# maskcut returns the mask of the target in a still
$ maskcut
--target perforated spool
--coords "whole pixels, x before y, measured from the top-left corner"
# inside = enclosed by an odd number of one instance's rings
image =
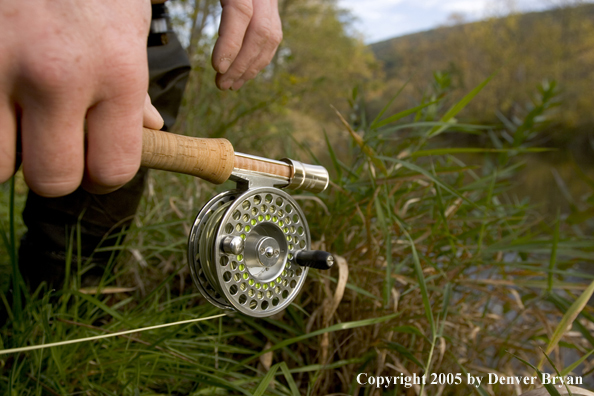
[[[242,193],[230,192],[219,195],[208,202],[197,217],[190,235],[189,258],[195,282],[202,293],[211,303],[222,308],[232,308],[250,316],[263,317],[272,315],[286,308],[297,295],[303,284],[307,275],[308,268],[299,266],[294,262],[297,251],[310,249],[310,238],[309,229],[304,214],[291,196],[276,188],[260,187]],[[246,253],[237,255],[224,252],[220,247],[224,238],[230,236],[244,239],[270,237],[277,241],[280,257],[276,264],[268,266],[254,264],[254,260],[246,258]]]

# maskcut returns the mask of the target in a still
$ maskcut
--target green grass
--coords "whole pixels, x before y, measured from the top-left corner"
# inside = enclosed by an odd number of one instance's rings
[[[445,111],[440,100],[431,99],[408,112],[391,115],[388,108],[369,126],[363,113],[343,114],[350,142],[337,151],[329,143],[324,163],[333,174],[330,189],[319,196],[321,202],[297,198],[307,213],[315,245],[343,257],[349,265],[346,284],[339,282],[338,268],[326,274],[312,271],[299,297],[284,313],[260,320],[235,314],[213,320],[113,338],[0,357],[0,389],[3,394],[28,395],[59,394],[154,395],[177,394],[315,395],[333,393],[372,395],[375,389],[357,385],[356,378],[359,372],[384,375],[461,372],[484,376],[494,371],[509,375],[535,375],[531,367],[515,359],[514,355],[537,367],[544,349],[559,372],[580,374],[579,359],[593,351],[594,312],[583,293],[594,277],[578,271],[577,266],[594,262],[590,219],[575,225],[549,219],[509,192],[524,153],[540,151],[531,144],[529,127],[522,127],[522,138],[505,140],[505,126],[459,126],[454,116],[471,98]],[[205,302],[191,283],[185,259],[186,235],[201,204],[220,189],[186,176],[153,172],[136,221],[119,247],[115,272],[105,275],[103,286],[135,287],[134,292],[84,294],[78,291],[78,275],[72,276],[62,290],[27,292],[21,312],[17,303],[9,307],[14,317],[1,330],[1,349],[48,343],[214,315],[220,311]],[[5,274],[15,263],[13,242],[23,231],[18,214],[23,199],[2,185],[4,250],[1,257]],[[468,166],[457,155],[465,151],[441,147],[439,136],[455,130],[459,133],[490,134],[493,147],[483,147],[480,166]],[[486,395],[515,394],[514,387],[488,385],[480,388],[461,385],[444,387],[443,395]],[[85,266],[73,251],[68,264],[73,268]],[[429,384],[422,389],[429,395],[438,394],[439,386]],[[395,386],[383,394],[403,395],[406,389]],[[566,364],[563,355],[575,351],[576,359]],[[540,370],[553,371],[547,359]],[[534,125],[534,120],[522,120],[519,125]],[[434,119],[435,108],[446,116]],[[363,99],[354,94],[353,101],[361,104]],[[17,179],[16,190],[22,187],[22,180]]]

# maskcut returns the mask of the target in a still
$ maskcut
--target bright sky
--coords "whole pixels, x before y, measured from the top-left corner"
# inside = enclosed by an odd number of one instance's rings
[[[454,13],[463,14],[467,21],[479,20],[492,15],[500,15],[510,10],[510,6],[519,11],[540,10],[576,0],[338,0],[338,4],[343,8],[349,9],[358,20],[355,26],[364,36],[366,42],[371,43],[397,36],[430,29],[447,23],[448,17]]]

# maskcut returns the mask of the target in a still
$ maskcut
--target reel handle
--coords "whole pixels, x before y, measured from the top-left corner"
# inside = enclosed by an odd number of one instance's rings
[[[314,250],[312,251],[300,251],[295,255],[295,260],[298,265],[317,269],[322,270],[329,270],[333,265],[335,260],[331,253],[326,252],[324,251]]]
[[[329,178],[327,170],[321,166],[304,164],[300,162],[287,159],[283,162],[234,152],[233,145],[226,139],[199,138],[191,137],[143,128],[143,141],[141,165],[149,168],[182,173],[198,177],[215,184],[220,184],[226,181],[233,175],[240,179],[253,176],[266,179],[274,179],[278,181],[277,185],[291,189],[301,189],[317,193],[322,191],[328,186]]]

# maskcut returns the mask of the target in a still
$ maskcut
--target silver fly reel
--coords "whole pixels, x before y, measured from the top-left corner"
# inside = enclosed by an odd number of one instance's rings
[[[266,317],[282,311],[295,299],[304,284],[309,268],[330,269],[334,259],[329,253],[311,250],[311,239],[308,224],[303,212],[295,200],[288,194],[275,186],[286,185],[286,181],[258,172],[251,172],[235,169],[231,177],[238,183],[238,189],[217,195],[204,205],[193,224],[189,238],[188,261],[195,284],[206,299],[219,308],[235,310],[252,317]],[[317,179],[313,182],[320,184],[320,168],[326,173],[326,180],[322,189],[327,185],[327,172],[322,167],[313,167],[316,172],[311,172]],[[321,190],[318,184],[316,191]]]

